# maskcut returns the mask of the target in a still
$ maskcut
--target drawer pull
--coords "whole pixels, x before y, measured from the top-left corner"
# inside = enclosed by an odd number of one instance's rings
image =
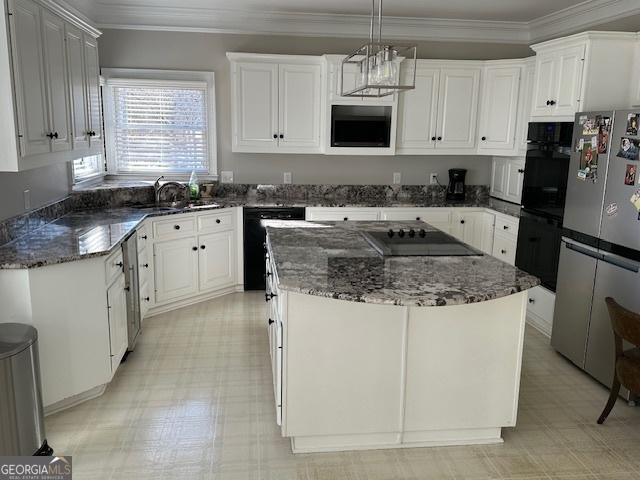
[[[463,219],[461,220],[460,221],[461,224],[465,224],[465,220]]]
[[[198,249],[198,247],[197,246],[193,246],[192,249],[193,251],[197,251]]]
[[[201,245],[200,247],[203,251],[206,247],[205,245]]]
[[[509,226],[505,225],[503,227],[504,230],[508,230],[509,228]]]
[[[502,249],[501,252],[502,254],[506,254],[508,252],[504,249]]]
[[[148,302],[150,301],[150,297],[148,296],[143,298],[144,300],[144,301]]]
[[[115,263],[115,266],[119,266],[118,267],[122,268],[124,264],[123,263],[122,261]]]
[[[221,220],[220,219],[216,219],[216,223],[219,224],[221,223]]]
[[[348,221],[348,217],[344,217],[343,220],[344,221]]]
[[[417,216],[419,217],[416,217],[416,221],[421,221],[421,217]]]
[[[268,324],[271,325],[276,322],[272,319],[270,317],[268,320]]]
[[[531,304],[535,303],[535,299],[531,298],[530,299],[529,297],[528,302]]]
[[[271,293],[265,293],[265,301],[267,302],[271,300],[272,298],[277,296],[277,294]]]
[[[146,240],[148,239],[148,236],[146,235],[144,235],[140,237],[141,239]]]
[[[176,230],[180,230],[180,225],[176,224],[175,226],[174,224],[174,229]]]
[[[143,264],[142,263],[142,267],[147,268],[149,268],[149,264],[147,263]]]

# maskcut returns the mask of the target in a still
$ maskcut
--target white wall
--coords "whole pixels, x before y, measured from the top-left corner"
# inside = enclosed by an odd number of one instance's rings
[[[450,167],[468,168],[468,184],[490,184],[490,160],[485,157],[462,156],[456,157],[434,156],[362,157],[344,156],[249,154],[231,153],[230,94],[230,72],[229,63],[225,55],[227,51],[262,53],[303,54],[346,53],[358,47],[362,40],[349,39],[167,32],[120,30],[106,30],[99,41],[101,67],[213,70],[216,75],[216,83],[218,138],[218,170],[232,170],[235,183],[283,183],[283,171],[292,172],[293,183],[332,184],[391,184],[393,172],[402,172],[403,183],[418,184],[426,183],[430,172],[436,172],[443,182]],[[422,43],[417,46],[420,58],[479,59],[518,58],[534,54],[527,46],[519,45],[468,43]]]

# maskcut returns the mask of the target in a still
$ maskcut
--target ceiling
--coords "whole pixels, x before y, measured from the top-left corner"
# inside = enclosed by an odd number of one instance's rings
[[[371,6],[371,0],[65,0],[100,27],[207,31],[237,33],[263,33],[323,36],[365,37],[368,31],[368,16]],[[640,1],[636,0],[387,0],[383,5],[385,37],[394,39],[503,41],[517,43],[526,43],[586,29],[605,22],[612,22],[640,13]]]

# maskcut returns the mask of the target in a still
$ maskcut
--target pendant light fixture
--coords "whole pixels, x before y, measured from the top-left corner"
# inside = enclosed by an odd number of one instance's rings
[[[374,38],[376,11],[375,13],[376,0],[372,0],[369,42],[359,48],[344,59],[341,65],[341,96],[352,97],[382,97],[406,90],[415,89],[415,79],[417,50],[416,46],[386,44],[382,42],[382,0],[378,0],[377,25],[377,42]],[[400,68],[401,61],[403,65],[403,71],[401,75]],[[353,80],[355,74],[355,83]]]

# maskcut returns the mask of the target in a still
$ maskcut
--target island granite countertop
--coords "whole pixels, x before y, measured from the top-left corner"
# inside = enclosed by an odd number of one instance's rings
[[[266,220],[268,248],[273,257],[279,288],[288,291],[356,302],[412,306],[442,306],[474,303],[495,299],[520,292],[539,285],[539,279],[490,255],[459,257],[384,257],[378,254],[359,232],[405,228],[436,230],[422,222],[380,222],[358,221],[336,222],[293,222]]]

